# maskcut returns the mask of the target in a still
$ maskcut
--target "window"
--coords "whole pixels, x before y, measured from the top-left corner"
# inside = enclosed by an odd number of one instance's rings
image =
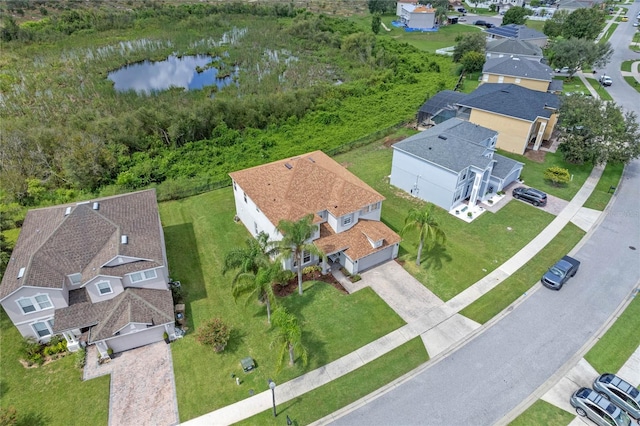
[[[256,222],[254,222],[254,230],[256,235],[260,233],[259,232],[258,226]]]
[[[307,251],[303,251],[302,256],[303,260],[303,264],[309,263],[311,260],[311,253]]]
[[[33,323],[32,327],[37,335],[41,338],[49,336],[52,334],[53,323],[53,319],[50,320]]]
[[[521,82],[521,79],[520,78],[516,78],[515,81],[516,85],[517,84]]]
[[[48,309],[54,307],[48,295],[46,294],[41,294],[31,297],[26,297],[16,300],[21,309],[24,314]]]
[[[131,274],[130,277],[132,283],[152,279],[157,277],[156,271],[154,270],[149,270],[147,271],[139,272]]]
[[[247,197],[246,193],[243,192],[243,194],[244,202],[247,203]]]
[[[233,185],[233,188],[235,192],[237,190],[237,186],[235,181],[232,181]]]
[[[504,81],[504,76],[499,76],[498,79],[498,83],[503,83]]]
[[[482,80],[483,78],[483,82],[488,82],[489,79],[489,75],[488,74],[484,74]]]
[[[72,285],[77,285],[81,283],[81,278],[82,278],[80,273],[76,273],[68,276],[70,281]]]
[[[102,295],[114,293],[109,282],[105,281],[101,282],[98,282],[96,285],[101,296]]]
[[[345,216],[343,219],[342,224],[345,225],[349,225],[352,221],[352,216]]]

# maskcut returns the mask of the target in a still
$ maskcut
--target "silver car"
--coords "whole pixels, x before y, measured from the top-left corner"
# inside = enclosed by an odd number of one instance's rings
[[[593,386],[594,390],[598,392],[603,396],[628,413],[630,417],[635,418],[640,424],[640,391],[619,377],[613,374],[605,373],[595,379]]]
[[[630,419],[626,413],[603,397],[595,391],[591,389],[583,387],[574,392],[570,399],[571,405],[575,408],[578,415],[587,417],[599,426],[630,426]]]

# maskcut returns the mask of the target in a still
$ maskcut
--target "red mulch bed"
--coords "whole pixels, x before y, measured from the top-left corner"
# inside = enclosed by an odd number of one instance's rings
[[[331,285],[344,294],[349,294],[340,283],[330,274],[322,275],[320,271],[315,271],[308,274],[302,274],[303,282],[308,281],[321,281]],[[297,272],[294,277],[285,285],[275,285],[273,288],[274,292],[277,297],[285,297],[298,291],[298,283]]]

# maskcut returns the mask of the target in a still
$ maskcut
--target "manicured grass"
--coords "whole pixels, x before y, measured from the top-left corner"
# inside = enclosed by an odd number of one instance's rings
[[[598,42],[599,43],[603,43],[607,42],[613,33],[615,31],[619,24],[615,23],[613,24],[611,24],[607,31],[604,35]]]
[[[636,295],[633,300],[613,325],[590,351],[584,357],[599,373],[610,372],[617,372],[627,360],[630,356],[640,345],[640,333],[637,332],[640,328],[640,296]]]
[[[609,101],[613,100],[613,99],[606,89],[600,84],[596,78],[593,78],[587,77],[587,80],[589,83],[594,89],[598,94],[599,97],[603,100]]]
[[[532,161],[522,156],[501,151],[501,154],[521,162],[525,163],[521,177],[525,182],[525,184],[536,188],[565,200],[571,200],[582,186],[588,177],[591,171],[593,166],[589,164],[578,165],[565,162],[562,158],[562,154],[558,152],[554,153],[546,152],[544,163]],[[549,183],[544,179],[544,172],[548,167],[556,166],[568,169],[573,178],[566,186],[556,186]]]
[[[575,417],[575,415],[542,400],[538,400],[530,407],[512,422],[511,421],[510,426],[536,426],[540,425],[553,426],[567,426]]]
[[[455,39],[458,35],[468,32],[477,32],[482,30],[480,28],[472,25],[466,25],[462,24],[450,25],[441,28],[436,32],[407,32],[403,29],[392,26],[391,21],[395,20],[395,17],[386,16],[381,19],[391,31],[387,32],[382,28],[378,36],[386,36],[394,38],[401,42],[405,42],[421,50],[432,52],[441,48],[453,46],[456,44]]]
[[[22,356],[21,347],[22,337],[2,308],[0,311],[0,404],[1,408],[16,407],[19,425],[106,425],[108,420],[109,390],[110,377],[105,376],[83,382],[81,379],[82,371],[74,367],[75,357],[70,355],[38,368],[24,368],[18,361]]]
[[[629,61],[624,61],[621,66],[621,71],[631,72],[631,64],[636,61],[631,60],[627,60]]]
[[[461,92],[470,93],[474,91],[480,84],[481,72],[477,72],[475,73],[471,73],[466,75],[463,81],[463,86]]]
[[[417,250],[417,236],[413,233],[405,235],[399,251],[399,260],[405,261],[404,266],[409,272],[442,299],[448,300],[480,279],[500,265],[523,247],[553,220],[553,216],[543,211],[519,202],[511,202],[495,214],[486,212],[469,224],[440,209],[436,209],[436,216],[447,237],[447,242],[444,246],[438,245],[424,248],[422,262],[419,268],[415,265]],[[386,197],[382,210],[382,220],[397,232],[401,230],[409,210],[414,207],[425,205],[422,201],[414,198],[390,185],[388,179],[391,168],[392,149],[376,143],[363,148],[336,157],[337,161],[348,167],[351,171]]]
[[[640,83],[632,76],[623,76],[624,80],[633,88],[640,93]]]
[[[288,415],[295,424],[301,425],[308,424],[325,416],[363,397],[426,362],[429,358],[421,338],[418,337],[397,348],[353,372],[339,378],[317,389],[307,393],[291,401],[277,405],[278,418],[274,418],[270,409],[236,424],[244,425],[270,425],[283,424],[282,418]]]
[[[560,80],[564,80],[563,89],[563,93],[567,94],[580,93],[586,95],[590,95],[590,92],[579,77],[574,76],[570,79],[563,77],[555,77],[554,79]]]
[[[531,20],[527,20],[525,23],[526,26],[530,28],[534,29],[538,31],[543,32],[544,25],[545,21]]]
[[[514,274],[460,312],[463,315],[479,323],[485,323],[511,304],[532,287],[549,267],[573,248],[586,233],[572,223],[568,223],[554,239],[541,251]]]
[[[584,207],[599,210],[604,210],[612,196],[611,186],[617,187],[620,181],[621,176],[624,170],[624,165],[620,164],[607,164],[603,173],[594,190],[583,206]]]
[[[334,360],[388,333],[405,323],[369,288],[350,295],[344,295],[328,284],[317,282],[306,282],[304,296],[296,294],[280,299],[281,303],[298,316],[303,330],[303,340],[309,351],[309,364],[304,368],[298,360],[294,367],[284,366],[280,372],[276,371],[279,348],[272,348],[273,333],[266,322],[266,308],[257,301],[241,299],[236,304],[231,295],[231,280],[234,275],[221,276],[223,256],[232,248],[241,245],[249,235],[241,223],[233,223],[235,209],[231,187],[182,200],[160,204],[160,212],[164,228],[171,278],[180,280],[187,293],[186,315],[190,331],[183,339],[171,344],[180,416],[183,421],[232,403],[247,397],[250,388],[258,392],[266,389],[267,378],[282,383]],[[212,317],[219,317],[233,328],[232,339],[223,353],[218,354],[196,342],[192,331],[205,320]],[[247,356],[253,357],[258,368],[250,374],[241,373],[239,360]],[[243,386],[237,386],[231,373],[238,374],[243,382]]]

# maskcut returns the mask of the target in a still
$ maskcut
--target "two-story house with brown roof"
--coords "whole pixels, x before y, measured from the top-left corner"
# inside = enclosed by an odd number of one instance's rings
[[[317,230],[310,240],[325,254],[327,259],[319,259],[309,253],[303,254],[303,266],[307,266],[322,263],[323,271],[327,271],[327,260],[338,263],[354,274],[383,262],[397,257],[400,238],[396,233],[380,221],[381,210],[384,197],[320,150],[306,154],[231,173],[237,216],[254,237],[261,232],[267,233],[272,241],[282,240],[282,236],[276,228],[281,220],[296,221],[312,213]],[[294,269],[290,259],[284,266],[289,269]]]
[[[73,351],[86,344],[96,344],[101,355],[106,356],[108,349],[119,352],[162,340],[165,332],[171,336],[175,335],[172,297],[168,285],[168,271],[163,234],[154,189],[90,201],[31,210],[27,214],[0,286],[0,303],[22,335],[46,342],[55,334],[61,334],[66,338],[69,350]]]

